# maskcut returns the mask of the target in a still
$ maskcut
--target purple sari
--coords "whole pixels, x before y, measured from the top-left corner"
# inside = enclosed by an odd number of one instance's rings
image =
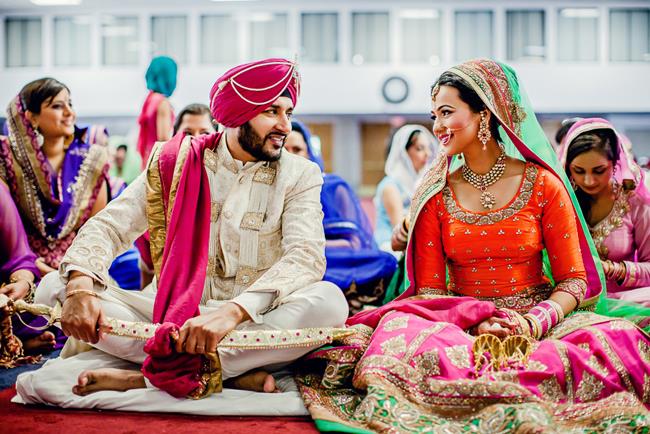
[[[101,188],[107,180],[108,162],[108,154],[105,146],[85,143],[81,138],[83,131],[77,130],[67,147],[63,163],[58,173],[53,170],[36,138],[36,134],[26,117],[20,98],[16,97],[9,105],[7,122],[9,134],[7,138],[0,137],[0,177],[9,187],[12,196],[21,215],[32,251],[44,259],[47,265],[56,268],[74,238],[77,229],[88,219]]]

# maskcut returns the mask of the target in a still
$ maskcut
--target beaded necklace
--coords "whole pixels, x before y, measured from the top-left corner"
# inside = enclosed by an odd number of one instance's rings
[[[502,177],[505,172],[506,164],[506,153],[502,150],[494,165],[492,167],[486,174],[482,175],[476,173],[469,168],[466,163],[461,169],[462,177],[471,185],[480,191],[481,191],[480,201],[482,206],[486,209],[491,210],[496,203],[496,199],[495,195],[487,190],[488,187],[494,184]]]

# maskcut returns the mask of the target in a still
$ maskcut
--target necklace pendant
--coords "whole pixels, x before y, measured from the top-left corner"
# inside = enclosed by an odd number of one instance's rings
[[[494,206],[496,202],[496,199],[495,195],[490,192],[486,191],[482,191],[480,198],[481,205],[485,208],[489,210],[491,210]]]

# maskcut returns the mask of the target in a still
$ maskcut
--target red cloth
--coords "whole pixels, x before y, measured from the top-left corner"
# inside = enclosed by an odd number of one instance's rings
[[[22,405],[9,402],[16,392],[13,387],[0,391],[0,431],[4,434],[46,434],[71,432],[90,434],[159,434],[163,433],[190,434],[214,431],[216,426],[219,434],[254,433],[310,434],[318,432],[310,418],[306,416],[300,417],[248,417],[226,416],[201,416],[167,413],[151,413],[64,409],[42,405]]]
[[[189,152],[183,166],[167,227],[167,231],[153,315],[153,322],[163,324],[145,346],[145,351],[149,354],[141,370],[153,385],[176,397],[185,397],[199,387],[200,356],[174,353],[170,336],[189,319],[199,314],[198,306],[203,292],[208,260],[208,244],[210,233],[210,189],[207,176],[203,166],[203,153],[205,149],[215,147],[220,138],[221,132],[192,139]],[[184,135],[180,133],[163,145],[158,162],[163,192],[165,215],[169,215],[169,196],[176,162]]]
[[[279,58],[270,58],[237,66],[227,71],[224,75],[217,79],[210,92],[210,109],[215,120],[226,127],[235,128],[240,126],[262,112],[287,90],[295,107],[300,91],[300,79],[294,63],[288,60]]]

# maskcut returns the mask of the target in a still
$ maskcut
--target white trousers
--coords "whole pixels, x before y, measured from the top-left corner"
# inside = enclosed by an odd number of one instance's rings
[[[268,330],[297,329],[315,327],[342,327],[348,315],[348,306],[342,291],[334,284],[324,281],[315,283],[294,292],[284,299],[281,305],[262,316],[263,321],[260,325],[248,320],[238,326],[237,330]],[[222,378],[226,379],[238,376],[253,369],[264,367],[270,370],[278,369],[296,360],[317,346],[304,348],[275,349],[255,350],[218,348],[222,369]],[[151,291],[128,291],[110,286],[98,295],[105,316],[130,321],[152,322],[155,294]],[[147,356],[144,350],[144,341],[136,339],[112,335],[104,335],[94,347],[119,358],[141,364]],[[65,285],[56,272],[51,272],[42,279],[36,291],[35,302],[52,306],[65,300]],[[207,306],[200,306],[201,315],[215,311],[223,302],[210,301]],[[69,340],[69,347],[75,340]]]

